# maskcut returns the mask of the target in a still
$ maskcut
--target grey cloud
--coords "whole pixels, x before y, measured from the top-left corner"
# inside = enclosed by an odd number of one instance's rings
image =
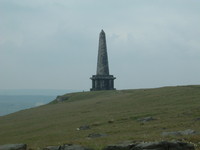
[[[199,77],[200,73],[199,64],[200,50],[200,20],[199,11],[200,2],[196,0],[174,0],[164,1],[146,0],[142,1],[130,0],[123,2],[119,0],[102,1],[92,0],[80,1],[82,0],[42,0],[32,0],[28,1],[24,0],[0,0],[0,7],[1,18],[0,23],[0,69],[1,67],[0,89],[26,88],[68,89],[89,90],[91,83],[89,77],[96,72],[96,63],[99,31],[103,28],[106,33],[111,73],[117,77],[116,84],[117,89],[126,88],[156,87],[168,85],[189,84],[196,84],[200,83]]]

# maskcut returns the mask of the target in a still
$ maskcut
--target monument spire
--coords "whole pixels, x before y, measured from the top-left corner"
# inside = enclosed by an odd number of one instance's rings
[[[96,75],[94,75],[90,78],[92,81],[92,86],[91,91],[104,90],[115,90],[114,85],[114,79],[116,79],[113,75],[109,75],[109,71],[108,56],[107,52],[106,37],[105,33],[102,29],[99,36],[98,59],[97,62],[97,70]]]
[[[109,71],[108,58],[107,52],[106,39],[105,33],[102,29],[99,36],[99,41],[98,54],[97,69],[97,75],[109,75]]]

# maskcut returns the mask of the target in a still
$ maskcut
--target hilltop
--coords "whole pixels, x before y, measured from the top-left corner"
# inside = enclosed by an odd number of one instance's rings
[[[200,86],[196,85],[197,86],[187,86],[167,87],[151,89],[125,90],[88,92],[72,93],[61,96],[65,100],[62,102],[53,101],[46,105],[21,111],[8,115],[0,117],[0,144],[17,143],[25,143],[33,148],[44,147],[48,145],[59,145],[66,143],[80,144],[94,148],[100,148],[105,145],[129,140],[138,141],[156,141],[177,139],[192,142],[198,145],[200,140],[200,135],[195,135],[163,136],[162,132],[181,131],[189,129],[200,131]],[[94,134],[98,133],[106,136],[95,138],[89,138],[88,135]],[[84,126],[87,125],[91,128],[87,130],[77,130],[80,126]],[[147,117],[154,118],[150,121],[146,122],[140,120]]]

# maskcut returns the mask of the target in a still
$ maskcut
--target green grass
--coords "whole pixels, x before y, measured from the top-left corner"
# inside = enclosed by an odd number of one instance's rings
[[[31,148],[36,149],[51,145],[57,145],[67,143],[79,144],[93,148],[99,149],[106,145],[129,140],[138,141],[154,141],[183,139],[186,141],[192,142],[199,145],[200,135],[180,136],[172,136],[164,137],[160,134],[165,131],[176,131],[190,129],[200,131],[200,121],[195,121],[196,118],[200,118],[200,86],[180,86],[176,87],[168,87],[152,89],[127,90],[113,91],[85,92],[66,94],[67,100],[60,103],[53,102],[47,105],[17,112],[6,116],[0,117],[0,144],[17,143],[27,143]],[[86,137],[91,133],[103,133],[109,135],[105,137],[92,139]],[[137,119],[150,116],[156,118],[156,120],[141,124]],[[91,130],[78,131],[75,129],[82,125],[91,125]],[[114,120],[114,123],[108,123],[109,120]]]

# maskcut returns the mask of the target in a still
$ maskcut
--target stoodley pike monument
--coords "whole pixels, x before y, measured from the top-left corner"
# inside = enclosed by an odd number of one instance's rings
[[[90,89],[91,91],[106,90],[115,90],[114,85],[114,79],[117,79],[114,76],[109,74],[109,70],[108,57],[107,53],[106,38],[105,32],[102,30],[99,36],[99,40],[98,55],[97,66],[97,70],[96,75],[94,75],[90,78],[92,81],[92,88]]]

